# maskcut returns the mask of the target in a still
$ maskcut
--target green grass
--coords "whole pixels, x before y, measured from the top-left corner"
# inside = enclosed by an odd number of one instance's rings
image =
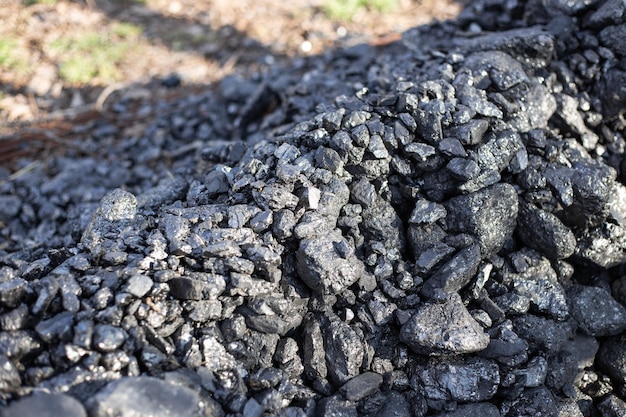
[[[12,37],[0,38],[0,67],[7,68],[15,72],[25,72],[28,68],[28,62],[16,52],[19,51],[19,43],[17,39]]]
[[[90,32],[73,35],[67,38],[58,39],[50,44],[50,49],[59,54],[59,73],[62,79],[69,83],[78,84],[86,84],[97,78],[104,82],[113,82],[120,79],[119,65],[132,52],[136,53],[136,45],[141,32],[141,27],[126,23],[117,23],[104,33]]]
[[[399,6],[398,0],[325,0],[322,7],[325,14],[331,19],[348,21],[352,19],[359,9],[364,8],[382,13],[392,11]]]

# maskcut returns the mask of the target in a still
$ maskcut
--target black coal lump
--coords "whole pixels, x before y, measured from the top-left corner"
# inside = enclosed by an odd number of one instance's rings
[[[531,204],[523,202],[520,205],[520,210],[518,219],[519,223],[517,230],[520,237],[527,245],[544,253],[550,258],[555,259],[562,259],[567,258],[573,254],[576,249],[576,238],[570,229],[564,225],[560,219],[552,213],[542,210]]]
[[[489,337],[478,323],[472,317],[464,306],[459,295],[452,292],[446,299],[429,302],[420,305],[409,320],[403,325],[400,331],[400,340],[405,343],[416,353],[427,355],[459,354],[479,351],[485,349],[489,344]]]
[[[37,392],[29,396],[21,399],[13,403],[8,407],[2,411],[3,415],[9,417],[14,417],[28,415],[43,415],[53,417],[59,417],[63,416],[70,417],[86,417],[87,413],[83,405],[77,400],[69,395],[61,394],[53,394],[41,392]]]
[[[585,333],[594,336],[613,336],[619,334],[626,329],[626,308],[616,301],[607,290],[601,287],[597,287],[578,285],[573,285],[567,291],[571,315],[576,321],[580,329]]]
[[[448,214],[446,218],[447,230],[457,232],[472,234],[480,246],[481,253],[486,256],[498,251],[515,228],[517,219],[518,201],[517,193],[513,187],[507,184],[498,184],[477,192],[455,197],[447,201],[445,205]]]

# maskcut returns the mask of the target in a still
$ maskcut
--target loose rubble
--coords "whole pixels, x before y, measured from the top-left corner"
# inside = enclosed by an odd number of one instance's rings
[[[226,77],[218,89],[176,103],[142,135],[121,139],[113,126],[94,130],[83,142],[91,157],[67,153],[0,182],[0,415],[66,416],[454,416],[574,416],[623,415],[625,411],[626,250],[625,65],[626,3],[620,0],[500,2],[474,0],[457,19],[406,31],[402,41],[382,47],[361,45],[293,62],[248,80]]]

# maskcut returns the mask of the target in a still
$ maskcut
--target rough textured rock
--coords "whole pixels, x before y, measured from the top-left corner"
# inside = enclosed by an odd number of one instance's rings
[[[568,291],[568,297],[572,317],[576,320],[580,329],[587,334],[594,336],[606,336],[617,335],[626,329],[626,309],[620,304],[612,298],[611,294],[601,287],[593,287],[578,285],[574,285]]]
[[[87,417],[87,412],[81,403],[77,400],[70,396],[62,394],[51,394],[38,392],[13,403],[8,407],[0,411],[1,415],[5,417],[14,417],[30,415],[35,415],[53,417]]]
[[[147,377],[138,377],[134,378],[126,378],[110,383],[87,402],[90,415],[101,417],[145,417],[152,416],[157,417],[176,416],[203,417],[221,415],[221,411],[211,399],[202,398],[195,392],[188,388],[171,384],[155,378]]]
[[[476,358],[468,358],[467,360],[451,358],[452,359],[431,359],[426,366],[418,366],[415,371],[416,378],[419,382],[418,389],[426,398],[434,400],[448,400],[466,402],[476,402],[488,400],[493,397],[500,382],[499,367],[495,362],[486,359]]]
[[[515,228],[518,208],[517,195],[514,188],[507,184],[498,184],[474,193],[452,198],[445,205],[448,215],[446,219],[448,230],[475,235],[481,249],[481,253],[486,256],[498,251]]]
[[[350,246],[340,234],[336,232],[323,237],[302,240],[297,251],[297,269],[302,279],[313,291],[323,294],[334,294],[342,291],[360,279],[366,272],[360,260],[356,258]]]
[[[400,340],[407,344],[416,353],[427,355],[459,354],[479,351],[485,349],[489,343],[489,337],[469,313],[463,304],[461,298],[455,293],[451,293],[444,299],[425,303],[419,306],[413,315],[402,327],[400,331]]]
[[[529,204],[521,204],[519,215],[519,224],[518,233],[521,239],[529,246],[545,254],[552,259],[562,259],[567,258],[573,254],[576,248],[576,240],[573,233],[553,214],[542,210]]]

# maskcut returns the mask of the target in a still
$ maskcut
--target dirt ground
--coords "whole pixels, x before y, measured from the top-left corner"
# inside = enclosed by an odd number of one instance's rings
[[[144,100],[172,100],[205,88],[228,74],[236,72],[246,75],[299,55],[316,55],[328,48],[365,42],[379,44],[397,40],[405,29],[437,19],[453,18],[461,9],[461,3],[454,0],[398,0],[394,8],[385,12],[361,7],[348,19],[331,16],[324,7],[327,0],[296,0],[288,2],[269,0],[2,0],[0,7],[0,152],[0,163],[35,147],[24,146],[25,142],[42,139],[42,131],[53,132],[53,139],[63,138],[68,128],[99,116],[120,96],[136,96]],[[49,141],[51,133],[46,133],[44,139]]]

